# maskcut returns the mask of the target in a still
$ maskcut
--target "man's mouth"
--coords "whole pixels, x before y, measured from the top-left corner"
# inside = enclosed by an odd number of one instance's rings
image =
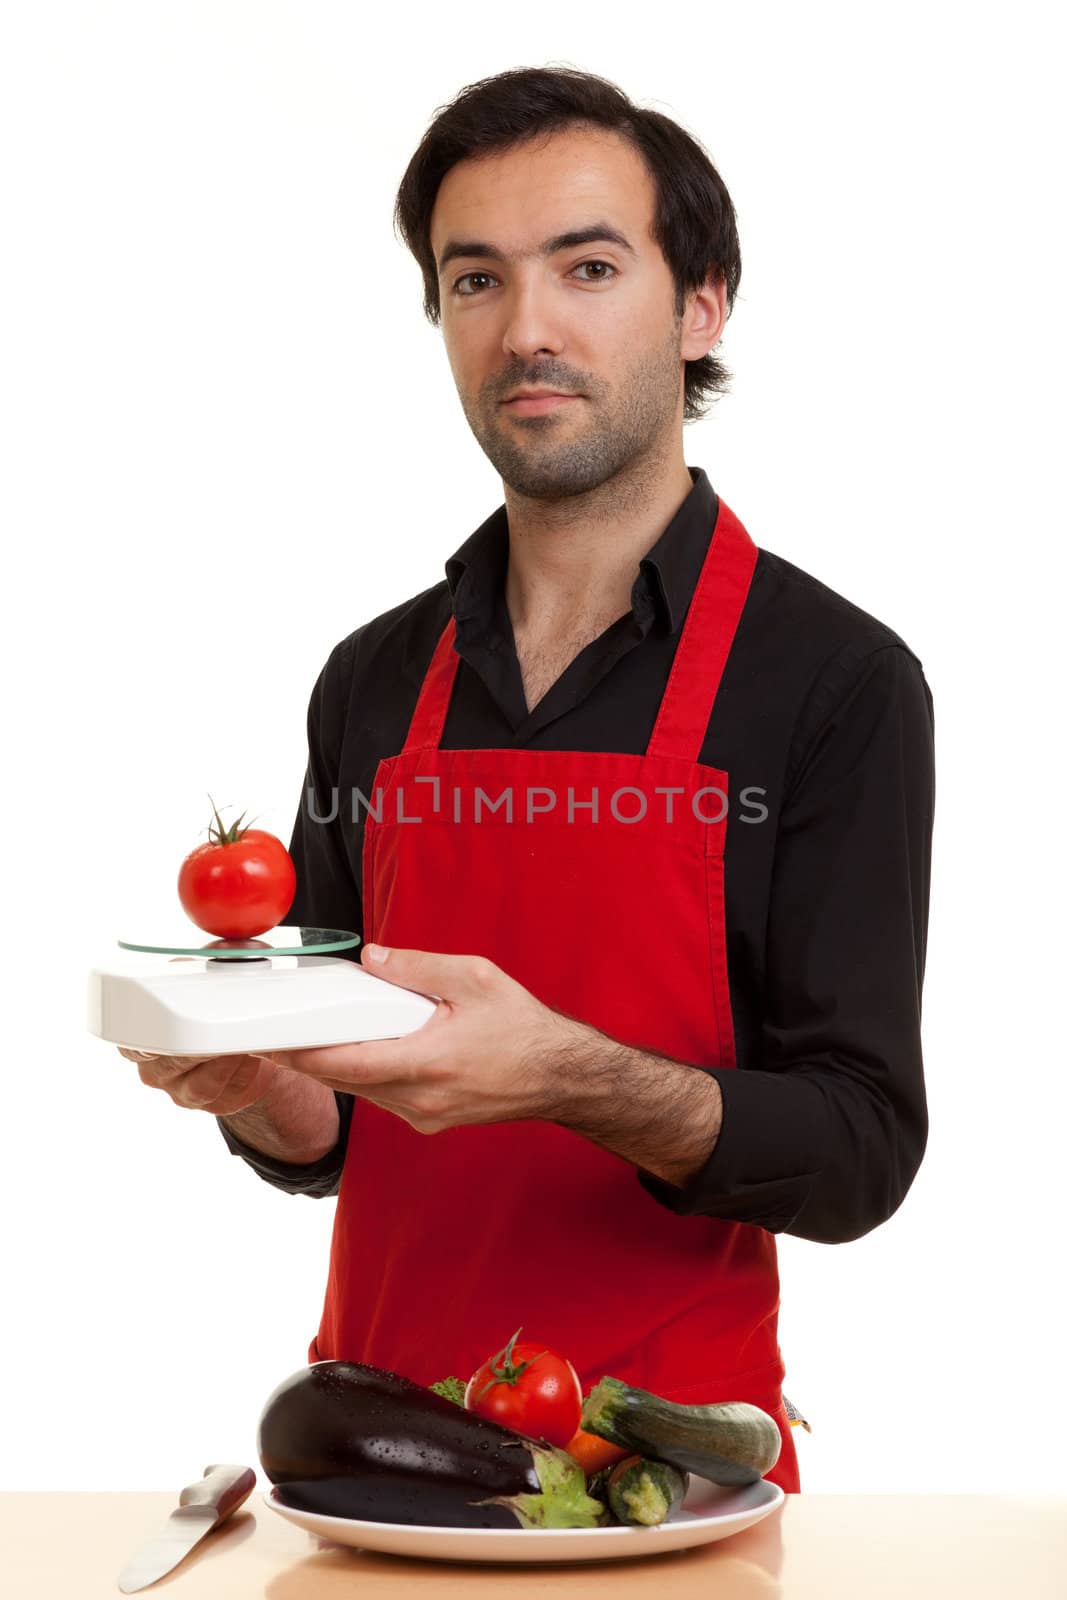
[[[536,414],[553,410],[580,397],[576,395],[551,394],[521,397],[503,402],[505,407],[519,414]]]

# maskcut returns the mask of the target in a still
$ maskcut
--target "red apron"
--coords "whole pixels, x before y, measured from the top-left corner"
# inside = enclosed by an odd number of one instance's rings
[[[728,775],[698,763],[716,693],[751,580],[758,549],[722,499],[647,754],[438,748],[458,665],[450,616],[426,673],[403,751],[379,763],[364,834],[364,939],[392,946],[488,957],[545,1003],[623,1042],[696,1066],[736,1067],[725,940],[724,869]],[[519,1327],[569,1357],[586,1389],[605,1373],[686,1403],[746,1399],[773,1414],[782,1434],[782,1455],[767,1476],[790,1492],[800,1490],[795,1447],[782,1401],[783,1364],[777,1342],[779,1288],[775,1236],[758,1226],[670,1212],[641,1188],[635,1166],[556,1123],[528,1119],[419,1134],[403,1119],[357,1097],[337,1205],[324,1310],[308,1360],[349,1359],[395,1370],[427,1384],[451,1374],[466,1378]]]

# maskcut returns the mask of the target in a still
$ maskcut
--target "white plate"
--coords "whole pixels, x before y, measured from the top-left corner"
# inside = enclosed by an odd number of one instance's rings
[[[313,1513],[281,1504],[274,1489],[262,1495],[265,1505],[308,1532],[338,1544],[404,1556],[463,1562],[569,1562],[641,1556],[688,1548],[728,1537],[763,1519],[782,1504],[786,1495],[779,1486],[765,1479],[743,1488],[722,1488],[694,1476],[684,1503],[665,1523],[652,1527],[613,1526],[589,1529],[484,1529],[429,1526],[348,1519]]]

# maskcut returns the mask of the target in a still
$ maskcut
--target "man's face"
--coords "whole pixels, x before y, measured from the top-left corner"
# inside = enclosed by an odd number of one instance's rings
[[[431,220],[431,245],[438,265],[442,332],[461,404],[474,435],[505,483],[524,496],[551,502],[594,489],[643,453],[655,455],[669,448],[682,417],[684,360],[705,355],[711,340],[688,334],[688,319],[674,317],[674,285],[667,262],[649,234],[655,198],[653,183],[636,151],[618,135],[582,124],[499,155],[464,160],[448,171],[440,187]],[[504,401],[516,388],[551,387],[576,396],[542,412],[523,413]],[[542,254],[544,242],[592,225],[611,226],[630,246],[601,237]],[[464,253],[442,264],[444,251],[458,241]],[[477,246],[496,248],[500,260]]]

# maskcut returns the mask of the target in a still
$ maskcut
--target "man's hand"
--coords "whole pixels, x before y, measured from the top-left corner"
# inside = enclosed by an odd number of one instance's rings
[[[174,1057],[118,1047],[121,1055],[136,1063],[142,1083],[165,1091],[180,1107],[207,1111],[217,1116],[231,1115],[246,1108],[263,1098],[281,1070],[273,1061],[262,1055],[240,1054]]]
[[[554,1085],[567,1071],[568,1054],[592,1033],[583,1024],[551,1010],[489,959],[479,956],[441,954],[412,949],[391,949],[384,964],[373,958],[378,946],[368,945],[363,953],[368,971],[404,988],[441,998],[436,1010],[422,1026],[402,1038],[269,1053],[277,1065],[305,1073],[330,1088],[362,1097],[403,1118],[420,1133],[434,1133],[454,1126],[551,1117],[563,1100]]]

